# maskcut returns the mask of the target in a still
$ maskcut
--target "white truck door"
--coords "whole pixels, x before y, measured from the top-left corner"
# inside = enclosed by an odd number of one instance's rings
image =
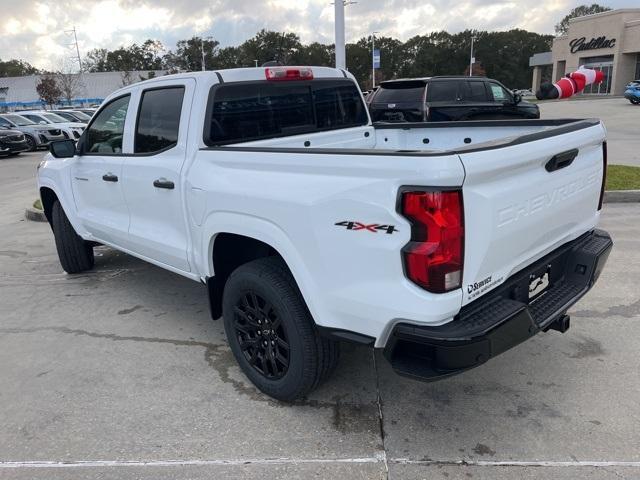
[[[131,217],[129,229],[128,248],[139,255],[183,271],[190,271],[187,255],[188,241],[187,217],[184,212],[183,187],[181,180],[181,170],[185,159],[191,102],[195,85],[193,78],[155,82],[147,88],[141,87],[138,97],[137,116],[133,133],[133,155],[126,157],[123,166],[123,190]]]
[[[86,230],[98,240],[118,246],[124,246],[128,235],[129,215],[122,189],[122,166],[124,147],[126,140],[127,113],[129,113],[130,95],[125,95],[112,100],[102,108],[94,118],[84,135],[82,143],[82,152],[74,159],[71,169],[71,183],[78,216]]]

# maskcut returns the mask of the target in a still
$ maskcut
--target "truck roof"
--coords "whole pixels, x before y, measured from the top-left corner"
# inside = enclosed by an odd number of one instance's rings
[[[347,78],[352,78],[351,74],[341,69],[329,67],[313,66],[272,66],[268,67],[246,67],[220,70],[198,71],[179,73],[156,77],[136,83],[150,83],[168,79],[191,78],[222,78],[223,82],[238,81],[265,80],[265,71],[270,68],[284,68],[288,69],[305,68],[310,68],[313,72],[314,78],[334,78],[338,77]]]

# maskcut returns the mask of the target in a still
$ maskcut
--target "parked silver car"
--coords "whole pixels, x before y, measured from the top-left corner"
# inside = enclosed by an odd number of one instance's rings
[[[32,121],[41,125],[50,125],[61,129],[64,136],[69,139],[78,140],[85,128],[85,124],[78,122],[73,122],[66,120],[66,119],[48,111],[28,110],[30,111],[20,111],[18,114]]]
[[[42,147],[47,147],[51,141],[64,140],[65,138],[60,128],[50,125],[40,125],[26,118],[16,114],[0,114],[0,128],[6,128],[18,130],[25,135],[25,139],[31,151],[35,150]]]
[[[91,118],[91,116],[84,113],[78,110],[73,110],[68,109],[64,110],[51,110],[48,112],[54,113],[70,122],[80,122],[86,125]]]

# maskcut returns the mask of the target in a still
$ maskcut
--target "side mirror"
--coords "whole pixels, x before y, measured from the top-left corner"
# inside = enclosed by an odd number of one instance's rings
[[[73,158],[76,154],[76,149],[75,142],[69,138],[65,140],[55,141],[51,142],[49,146],[52,156],[56,158]]]
[[[41,125],[47,125],[47,122],[43,120],[40,120],[38,123]]]
[[[513,97],[514,99],[514,104],[519,104],[522,100],[522,96],[520,95],[521,94],[515,93]]]

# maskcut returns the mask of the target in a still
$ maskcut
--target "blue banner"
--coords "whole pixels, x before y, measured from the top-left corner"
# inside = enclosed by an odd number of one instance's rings
[[[380,58],[381,58],[379,49],[374,49],[373,52],[373,68],[375,69],[379,69],[380,67]]]

